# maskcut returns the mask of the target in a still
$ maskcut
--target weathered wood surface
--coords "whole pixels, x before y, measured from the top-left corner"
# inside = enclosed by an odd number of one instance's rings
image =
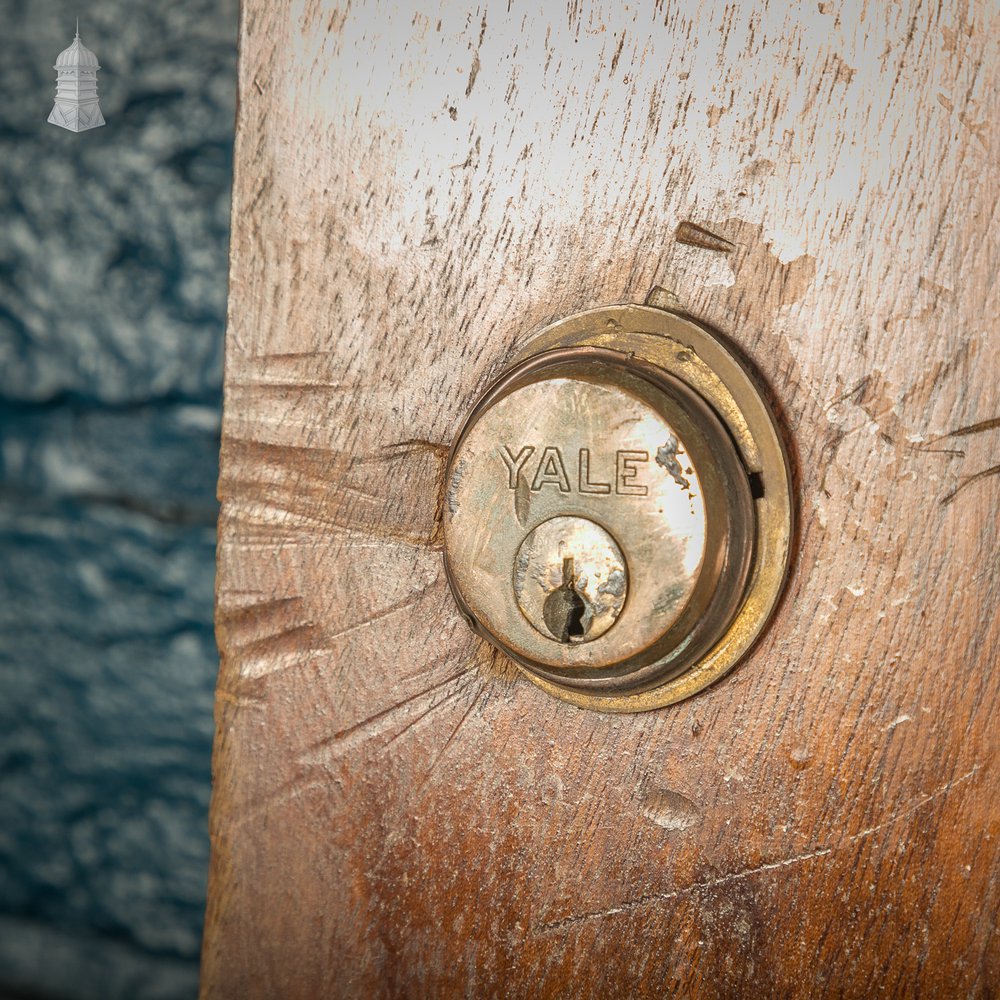
[[[205,997],[466,996],[985,996],[1000,988],[997,767],[1000,436],[997,11],[995,3],[625,4],[326,4],[310,0],[245,0],[242,24],[218,576],[219,677],[211,876],[203,971]],[[440,477],[446,448],[472,399],[535,327],[584,307],[641,298],[654,282],[673,288],[693,314],[733,335],[770,384],[792,435],[801,517],[795,568],[781,612],[754,654],[728,678],[689,702],[657,713],[616,718],[583,712],[545,696],[471,637],[447,594],[440,551]]]

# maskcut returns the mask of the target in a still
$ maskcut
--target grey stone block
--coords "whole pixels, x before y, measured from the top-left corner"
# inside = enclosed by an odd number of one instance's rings
[[[212,626],[215,498],[226,283],[238,0],[183,0],[169,5],[97,0],[82,8],[66,0],[1,0],[5,37],[0,82],[5,101],[0,121],[0,452],[0,849],[0,996],[189,998],[195,991],[208,854],[207,821],[213,688],[217,665]],[[107,126],[77,134],[45,123],[55,95],[54,58],[69,42],[78,13],[81,35],[100,57],[100,100]]]

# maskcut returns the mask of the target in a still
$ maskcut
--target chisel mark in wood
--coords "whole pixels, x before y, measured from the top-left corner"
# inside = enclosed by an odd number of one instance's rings
[[[274,352],[256,353],[248,360],[252,363],[271,362],[290,362],[313,361],[322,357],[331,356],[332,352],[317,350],[309,350],[297,352]]]
[[[384,446],[384,451],[388,453],[403,454],[425,451],[440,459],[447,459],[450,449],[450,445],[430,441],[425,439],[407,439]]]
[[[259,676],[259,671],[254,670],[253,666],[258,663],[266,666],[270,656],[285,652],[292,654],[302,651],[308,651],[312,644],[308,641],[316,637],[318,630],[314,622],[307,622],[275,624],[274,630],[262,634],[234,640],[231,644],[233,650],[238,651],[242,658],[241,671]]]
[[[298,595],[261,599],[260,591],[219,591],[218,614],[221,622],[227,626],[246,626],[259,624],[262,619],[284,614],[302,603],[302,598]]]
[[[675,234],[676,241],[683,244],[695,246],[715,252],[730,253],[736,248],[735,244],[703,227],[686,220],[678,225]]]
[[[257,681],[293,668],[310,666],[317,654],[334,653],[333,642],[371,626],[382,619],[405,611],[419,603],[424,595],[420,594],[415,598],[409,598],[383,609],[363,620],[352,623],[332,633],[325,632],[313,622],[304,622],[286,625],[260,637],[253,636],[243,639],[223,633],[223,652],[235,655],[239,662],[239,674],[242,681]]]
[[[216,687],[216,701],[232,705],[235,707],[244,707],[260,708],[264,707],[265,701],[264,697],[255,693],[234,693],[221,687]]]
[[[645,795],[641,809],[642,815],[665,830],[676,831],[683,831],[701,822],[703,814],[695,802],[681,793],[668,789],[653,789]]]

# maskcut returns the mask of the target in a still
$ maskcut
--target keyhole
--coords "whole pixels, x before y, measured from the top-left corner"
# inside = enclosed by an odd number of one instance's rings
[[[576,584],[573,557],[563,558],[562,581],[560,587],[550,593],[543,603],[543,616],[547,627],[553,636],[563,643],[581,642],[585,634],[584,618],[587,610],[587,604],[576,589]]]
[[[628,588],[628,574],[623,555],[613,537],[599,525],[582,517],[558,516],[543,522],[526,535],[515,556],[512,577],[513,593],[519,609],[532,628],[547,639],[574,646],[586,644],[605,634],[618,618],[626,599]],[[570,661],[572,656],[556,656]]]

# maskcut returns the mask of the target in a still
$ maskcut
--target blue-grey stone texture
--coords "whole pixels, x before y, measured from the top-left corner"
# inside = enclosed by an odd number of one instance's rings
[[[0,0],[0,747],[0,997],[169,999],[195,996],[207,869],[212,697],[217,665],[212,626],[217,469],[233,138],[238,0],[91,0]],[[77,134],[46,123],[55,92],[54,58],[72,41],[78,15],[82,40],[100,58],[99,94],[107,126]]]

